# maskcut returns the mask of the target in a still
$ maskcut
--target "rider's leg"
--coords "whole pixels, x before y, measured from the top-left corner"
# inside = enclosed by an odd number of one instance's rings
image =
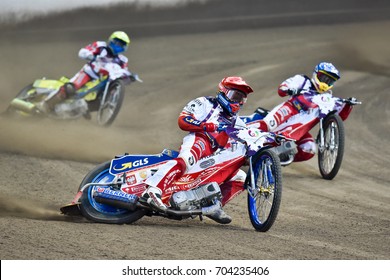
[[[72,78],[71,78],[69,83],[65,83],[58,91],[56,94],[47,98],[39,105],[39,109],[44,112],[48,113],[54,110],[55,105],[56,105],[67,98],[71,97],[72,96],[76,93],[76,90],[80,88],[93,78],[84,71],[84,67]]]
[[[295,155],[294,162],[306,161],[307,160],[311,159],[315,154],[317,149],[315,141],[311,134],[308,131],[300,140],[296,142],[297,144],[298,153]]]
[[[214,151],[209,141],[205,140],[202,136],[195,133],[191,133],[184,137],[179,156],[177,159],[171,160],[162,166],[152,177],[148,178],[145,182],[148,187],[142,195],[143,198],[147,199],[148,203],[158,207],[163,210],[166,208],[161,198],[164,196],[164,192],[172,183],[174,181],[181,177],[183,173],[196,163],[200,158],[211,155]],[[220,223],[228,223],[226,222],[232,219],[224,213],[222,209],[222,205],[220,201],[216,201],[212,208],[205,210],[205,215]]]
[[[179,178],[185,170],[186,168],[184,160],[181,158],[177,158],[167,162],[162,166],[158,170],[152,177],[148,178],[145,182],[148,187],[141,196],[146,199],[148,203],[153,205],[163,210],[166,209],[166,205],[163,203],[162,198],[164,190],[175,180]]]
[[[270,111],[264,119],[260,121],[260,129],[267,131],[273,131],[281,124],[286,121],[292,116],[298,113],[297,109],[289,102],[287,101],[272,109],[274,110]]]
[[[213,152],[207,141],[193,133],[191,133],[184,137],[179,156],[175,159],[171,160],[166,163],[151,177],[146,180],[145,183],[148,187],[142,196],[147,199],[148,203],[156,205],[160,205],[162,209],[166,208],[161,199],[164,193],[165,189],[171,185],[173,181],[181,177],[186,170],[196,163],[199,158],[209,155]],[[158,199],[154,201],[149,198],[152,196]]]
[[[86,83],[93,79],[85,70],[84,72],[84,68],[83,68],[70,79],[70,83],[72,83],[73,84],[75,89],[77,90],[84,86]]]

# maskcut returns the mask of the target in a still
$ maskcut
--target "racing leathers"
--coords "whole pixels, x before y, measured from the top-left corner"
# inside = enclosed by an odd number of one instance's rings
[[[268,113],[264,119],[255,124],[251,124],[257,126],[264,131],[276,131],[285,122],[292,117],[299,114],[304,113],[309,111],[311,106],[310,102],[301,95],[301,93],[316,95],[317,94],[322,94],[317,91],[310,78],[304,75],[296,75],[289,78],[280,84],[278,88],[278,93],[280,97],[290,96],[287,101],[277,106]],[[308,160],[314,156],[316,152],[316,145],[313,136],[308,132],[303,129],[294,129],[294,127],[290,131],[282,131],[286,136],[295,139],[300,139],[295,143],[297,144],[298,152],[295,156],[294,161],[297,162]],[[350,104],[345,104],[344,107],[340,113],[340,117],[344,120],[347,118],[352,108]],[[311,126],[311,122],[305,125]],[[330,90],[326,93],[332,93]]]
[[[107,47],[107,43],[103,41],[97,41],[79,50],[79,57],[88,61],[79,72],[74,75],[70,80],[70,82],[61,87],[59,91],[54,95],[47,98],[38,106],[40,110],[47,113],[53,110],[56,104],[69,97],[73,96],[77,90],[84,86],[88,81],[97,79],[102,75],[111,74],[115,73],[118,76],[124,75],[132,77],[127,67],[128,63],[128,58],[120,54],[114,55],[111,50]]]
[[[102,41],[97,41],[93,43],[88,45],[80,50],[78,56],[82,59],[86,60],[90,63],[85,64],[83,68],[73,77],[70,80],[73,84],[76,90],[82,87],[89,81],[93,79],[98,79],[101,75],[105,75],[109,74],[110,70],[105,66],[109,63],[113,63],[119,65],[125,72],[127,71],[128,61],[127,57],[121,54],[115,55],[112,52],[108,47],[106,42]]]
[[[186,105],[180,114],[178,120],[178,124],[181,129],[190,133],[184,137],[180,150],[179,156],[176,159],[170,160],[165,164],[151,177],[144,182],[149,186],[158,187],[163,195],[165,189],[175,180],[181,177],[183,173],[196,163],[201,158],[212,155],[218,148],[224,148],[228,143],[229,138],[225,131],[217,132],[219,123],[233,122],[233,118],[242,125],[246,126],[243,121],[236,116],[230,117],[226,114],[218,103],[214,97],[200,97],[193,100]],[[243,187],[246,174],[243,170],[239,170],[231,175],[229,179],[225,184],[221,186],[222,198],[222,206],[243,191]]]

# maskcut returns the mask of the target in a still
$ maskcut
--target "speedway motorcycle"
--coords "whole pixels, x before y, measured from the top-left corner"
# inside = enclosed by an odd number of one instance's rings
[[[319,125],[318,133],[316,139],[316,143],[318,147],[318,164],[321,175],[324,179],[331,180],[336,176],[340,168],[343,159],[345,138],[345,133],[343,121],[348,117],[349,113],[342,119],[339,114],[342,110],[345,104],[353,105],[362,104],[353,97],[346,99],[335,97],[330,93],[320,94],[315,94],[308,92],[299,95],[295,97],[304,104],[310,104],[309,111],[304,111],[292,117],[278,127],[274,132],[288,136],[289,141],[285,141],[281,146],[275,148],[280,156],[281,166],[286,166],[292,163],[297,152],[297,146],[295,142],[299,140],[304,134],[308,132],[316,126]],[[264,118],[270,111],[266,109],[259,107],[252,115],[243,117],[244,122],[248,124]],[[349,110],[353,110],[351,105]]]
[[[53,80],[44,78],[35,80],[33,83],[23,88],[11,102],[6,112],[9,115],[45,117],[68,120],[83,117],[91,120],[91,112],[97,112],[97,123],[102,126],[108,126],[112,124],[120,110],[124,99],[125,85],[135,81],[142,82],[137,74],[133,74],[114,63],[104,63],[104,67],[108,74],[102,76],[98,79],[89,81],[86,85],[79,89],[71,96],[56,104],[53,111],[48,112],[42,110],[39,104],[57,94],[62,87],[69,85],[69,79],[66,77],[62,77],[58,80]]]
[[[145,216],[161,216],[171,219],[179,220],[190,218],[202,217],[213,207],[216,199],[220,200],[223,183],[227,181],[231,175],[244,165],[249,167],[244,188],[248,192],[247,203],[250,220],[256,231],[264,232],[270,229],[277,216],[281,201],[282,189],[282,179],[280,162],[272,147],[277,143],[283,142],[284,138],[273,133],[261,131],[255,128],[240,127],[234,126],[225,129],[232,140],[226,149],[219,150],[209,157],[201,159],[167,189],[161,198],[168,207],[166,211],[151,207],[141,196],[146,188],[145,180],[154,174],[158,168],[166,162],[178,156],[178,152],[173,150],[165,149],[159,154],[151,155],[122,155],[97,166],[86,175],[79,187],[77,195],[71,203],[61,208],[61,213],[69,215],[81,215],[94,222],[114,224],[132,223]]]

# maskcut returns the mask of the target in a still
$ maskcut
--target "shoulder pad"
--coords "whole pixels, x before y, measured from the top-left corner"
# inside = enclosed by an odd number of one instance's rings
[[[95,41],[97,42],[93,43],[96,47],[100,48],[101,47],[107,47],[107,43],[104,41]]]
[[[123,63],[128,63],[128,58],[125,56],[121,54],[119,54],[118,57]]]

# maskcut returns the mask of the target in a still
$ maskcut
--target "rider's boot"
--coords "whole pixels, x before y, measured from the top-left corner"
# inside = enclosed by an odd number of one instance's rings
[[[152,186],[149,186],[143,193],[141,197],[146,200],[146,201],[152,208],[156,208],[160,210],[165,211],[167,208],[165,204],[163,203],[161,199],[162,191],[160,188]]]
[[[52,112],[54,109],[55,105],[56,105],[67,98],[72,96],[74,95],[76,90],[74,84],[72,83],[65,83],[58,91],[55,95],[49,98],[36,105],[38,109],[46,114]]]
[[[220,201],[219,200],[215,200],[213,205],[207,207],[203,207],[202,210],[202,214],[215,221],[221,224],[229,224],[232,220],[232,218],[224,212],[223,208],[222,210],[222,205]]]

